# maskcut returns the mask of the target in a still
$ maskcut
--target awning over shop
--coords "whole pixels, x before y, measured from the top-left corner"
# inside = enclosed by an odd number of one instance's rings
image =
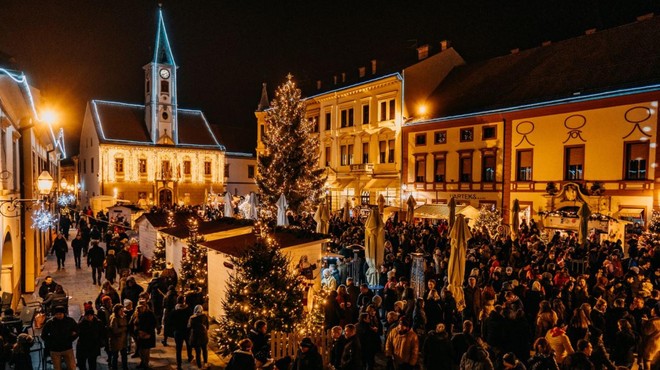
[[[330,184],[330,189],[335,191],[339,191],[343,190],[348,187],[354,187],[356,186],[352,185],[353,180],[354,179],[351,178],[347,179],[337,179]]]
[[[642,218],[642,213],[646,210],[643,208],[629,208],[625,207],[620,209],[614,214],[614,218],[618,218],[617,219],[622,217],[627,218],[632,218],[637,219]]]
[[[373,189],[371,190],[385,189],[392,186],[392,185],[396,180],[396,178],[373,178],[368,181],[364,187],[364,189]]]

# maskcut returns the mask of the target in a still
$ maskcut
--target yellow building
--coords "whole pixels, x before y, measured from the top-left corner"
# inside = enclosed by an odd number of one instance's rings
[[[660,206],[656,181],[658,116],[657,112],[660,99],[660,49],[652,47],[660,35],[660,19],[654,18],[613,29],[588,33],[583,36],[523,51],[515,50],[509,55],[455,68],[430,96],[428,102],[431,118],[415,120],[404,126],[404,172],[408,187],[413,187],[418,200],[443,202],[453,197],[476,206],[494,202],[508,222],[513,201],[518,198],[522,209],[521,217],[536,217],[539,211],[573,212],[585,201],[593,212],[633,221],[648,222],[652,208]],[[550,182],[555,185],[554,197],[546,189]]]
[[[93,100],[88,104],[82,128],[78,164],[81,182],[80,196],[82,206],[90,205],[93,197],[103,195],[130,201],[143,206],[154,205],[166,206],[174,204],[202,204],[207,190],[224,191],[225,147],[218,142],[202,111],[179,108],[177,102],[177,68],[170,47],[161,10],[159,12],[153,60],[145,66],[145,104],[131,104],[98,100]]]
[[[50,232],[33,227],[32,215],[42,207],[36,202],[42,198],[37,189],[37,179],[42,171],[47,171],[56,181],[59,170],[59,160],[66,156],[64,148],[62,130],[57,136],[49,123],[40,120],[39,111],[41,102],[39,91],[29,85],[26,76],[21,72],[0,68],[0,222],[2,267],[0,277],[0,287],[3,292],[13,293],[13,303],[15,308],[21,293],[34,291],[36,279],[39,275],[51,242]],[[21,202],[11,202],[18,198]]]

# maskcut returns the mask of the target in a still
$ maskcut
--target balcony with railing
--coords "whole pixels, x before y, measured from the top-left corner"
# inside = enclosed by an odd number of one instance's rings
[[[374,164],[372,163],[363,163],[361,164],[351,164],[350,167],[350,172],[354,174],[373,174],[374,170]]]

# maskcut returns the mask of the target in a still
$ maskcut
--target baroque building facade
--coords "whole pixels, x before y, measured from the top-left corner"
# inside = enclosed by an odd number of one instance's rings
[[[174,204],[203,204],[207,190],[224,191],[225,147],[218,141],[202,111],[179,108],[177,102],[177,67],[170,47],[162,12],[159,8],[153,60],[145,66],[145,100],[144,104],[132,104],[99,100],[93,100],[88,103],[82,128],[78,166],[81,182],[80,197],[82,206],[91,205],[91,199],[97,196],[110,196],[118,200],[126,200],[145,207],[152,205],[167,206]]]

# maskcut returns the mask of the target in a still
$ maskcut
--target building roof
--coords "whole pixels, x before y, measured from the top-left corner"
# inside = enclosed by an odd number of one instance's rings
[[[101,143],[122,143],[142,145],[155,145],[151,140],[145,121],[145,105],[97,100],[91,100],[92,115]],[[186,147],[195,147],[225,150],[224,146],[219,143],[203,113],[199,110],[177,109],[179,146]]]
[[[244,235],[233,236],[228,238],[218,239],[200,243],[208,248],[228,255],[237,256],[241,255],[244,250],[252,246],[257,242],[257,238],[254,233],[242,234]],[[277,242],[280,248],[285,248],[317,241],[319,242],[328,241],[320,234],[301,234],[294,232],[285,230],[271,234]]]
[[[155,46],[154,49],[153,63],[164,64],[175,65],[175,63],[166,29],[163,17],[162,10],[159,5],[158,14],[158,21]]]
[[[145,219],[155,228],[162,228],[169,227],[168,218],[168,213],[164,212],[149,212],[141,215],[135,222],[139,222],[143,219]],[[200,218],[188,212],[178,212],[174,214],[173,224],[178,225],[185,225],[187,220],[192,217],[196,217],[200,222],[202,220]]]
[[[660,82],[660,45],[657,41],[660,37],[660,16],[651,19],[622,26],[520,52],[454,68],[429,98],[430,117],[438,118],[513,107],[624,88],[643,86]]]
[[[221,218],[221,219],[213,221],[199,223],[198,234],[200,236],[241,228],[248,226],[251,226],[255,223],[251,220],[242,220],[231,218]],[[174,227],[163,229],[159,231],[179,238],[185,238],[189,236],[189,231],[184,221],[183,222]]]

